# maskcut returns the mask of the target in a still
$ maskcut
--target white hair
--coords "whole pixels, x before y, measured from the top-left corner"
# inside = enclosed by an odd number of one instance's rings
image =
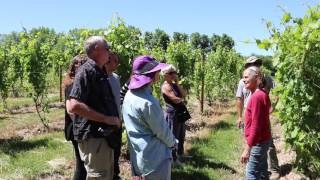
[[[248,68],[244,70],[248,72],[248,77],[249,75],[252,79],[255,75],[257,77],[255,77],[257,80],[257,87],[259,88],[263,88],[264,86],[264,84],[262,74],[260,68],[259,68],[255,66],[250,66],[252,67],[248,67]]]
[[[90,37],[85,41],[84,46],[85,51],[87,55],[89,55],[94,51],[92,50],[96,49],[99,44],[103,44],[107,46],[105,47],[108,47],[108,45],[105,39],[101,36],[92,36]]]
[[[175,65],[174,67],[171,63],[170,65],[166,67],[161,70],[162,75],[168,74],[168,73],[172,72],[176,72],[176,70]]]
[[[250,76],[261,75],[261,73],[260,68],[259,68],[255,66],[250,66],[252,67],[249,67],[245,70],[249,71],[249,74]]]

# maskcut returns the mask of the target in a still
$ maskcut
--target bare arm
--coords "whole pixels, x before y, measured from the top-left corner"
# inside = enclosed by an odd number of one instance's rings
[[[244,164],[248,162],[250,156],[251,148],[251,146],[250,148],[247,144],[242,154],[241,159],[241,163]]]
[[[237,113],[238,117],[237,120],[237,124],[238,128],[240,128],[242,121],[243,108],[244,102],[243,98],[237,97],[237,103],[236,101],[237,109]]]
[[[182,97],[183,98],[187,96],[187,92],[179,85],[178,81],[176,81],[176,84]]]
[[[77,100],[78,99],[71,98],[67,104],[67,111],[68,113],[77,114],[81,116],[89,119],[93,121],[104,123],[110,125],[115,125],[120,128],[120,121],[118,117],[110,116],[106,116],[100,113],[95,111],[85,104]]]
[[[74,114],[69,111],[68,107],[70,107],[70,100],[66,100],[66,107],[65,107],[67,112],[72,120],[73,121],[74,121],[75,115],[76,114]]]
[[[171,101],[173,101],[173,103],[177,104],[182,102],[182,98],[176,96],[173,91],[171,87],[170,88],[169,84],[165,83],[161,88],[162,92],[163,93],[170,98]]]

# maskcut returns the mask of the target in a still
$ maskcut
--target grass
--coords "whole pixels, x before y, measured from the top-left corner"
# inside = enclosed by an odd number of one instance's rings
[[[64,140],[63,132],[52,132],[25,138],[16,137],[12,138],[0,138],[0,179],[40,179],[47,178],[59,179],[59,177],[72,177],[72,168],[73,152],[71,143]],[[213,125],[209,125],[208,129],[202,130],[202,134],[191,140],[191,146],[187,154],[193,157],[190,159],[185,159],[185,166],[182,168],[173,168],[172,180],[188,180],[231,179],[240,179],[244,177],[244,166],[240,165],[239,161],[242,150],[242,138],[239,131],[234,125],[235,115],[226,115],[224,119]],[[26,129],[40,123],[39,119],[36,113],[22,113],[20,114],[0,114],[0,132],[7,134],[19,129]],[[52,108],[47,116],[50,121],[59,120],[63,119],[64,115],[64,109],[60,109]],[[20,99],[17,104],[26,104],[31,100]],[[123,141],[126,141],[126,136],[123,136]]]
[[[238,129],[236,129],[234,125],[234,121],[235,117],[230,115],[225,119],[210,127],[210,131],[207,137],[203,138],[199,138],[193,139],[191,143],[192,145],[187,154],[193,157],[190,159],[185,159],[185,166],[182,168],[173,168],[172,179],[177,180],[208,180],[215,179],[219,180],[224,179],[238,179],[244,176],[243,172],[245,167],[240,164],[240,155],[242,151],[242,138]]]
[[[55,132],[53,133],[45,134],[34,137],[30,139],[15,138],[11,139],[0,139],[0,177],[6,179],[38,179],[41,177],[55,173],[66,175],[70,177],[70,171],[72,170],[67,171],[65,170],[67,165],[73,158],[73,154],[72,147],[71,143],[64,140],[64,136],[62,132]]]
[[[26,127],[30,126],[28,125],[39,124],[40,122],[40,120],[36,112],[32,112],[34,113],[25,113],[10,115],[12,114],[4,115],[0,116],[0,131],[4,130],[5,129],[20,129]],[[64,116],[64,109],[60,109],[52,108],[54,109],[50,109],[50,111],[47,115],[47,118],[52,121],[53,120],[62,119]]]
[[[35,106],[32,98],[30,97],[21,97],[17,98],[9,97],[7,100],[7,109],[10,110],[15,109],[19,109],[23,107]],[[51,102],[55,102],[59,101],[59,94],[50,94],[48,98],[49,103]],[[0,107],[0,112],[3,112],[4,110],[4,109],[2,101],[1,100]]]

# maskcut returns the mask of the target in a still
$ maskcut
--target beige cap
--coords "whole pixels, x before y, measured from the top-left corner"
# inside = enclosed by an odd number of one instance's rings
[[[263,61],[261,59],[255,56],[249,56],[251,57],[247,58],[246,63],[253,63],[257,61]]]

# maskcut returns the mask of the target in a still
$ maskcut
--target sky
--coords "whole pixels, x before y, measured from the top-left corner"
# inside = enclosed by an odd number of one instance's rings
[[[234,39],[236,44],[235,49],[243,55],[259,54],[264,55],[270,55],[273,53],[258,49],[254,43],[244,43],[250,40],[253,42],[257,39],[262,39],[270,36],[265,24],[265,20],[270,21],[279,27],[279,22],[284,11],[288,11],[295,17],[302,17],[310,6],[315,6],[320,0],[213,0],[157,0],[97,0],[93,1],[77,0],[53,0],[49,1],[31,0],[12,0],[1,2],[0,19],[0,34],[7,34],[13,31],[21,31],[23,26],[28,29],[42,26],[52,28],[59,32],[67,32],[71,29],[76,28],[103,28],[108,26],[113,16],[117,15],[124,19],[125,23],[137,27],[143,32],[148,31],[153,31],[157,28],[164,30],[171,36],[174,32],[182,32],[190,34],[196,32],[209,35],[216,34],[221,35],[224,33],[229,35]]]

